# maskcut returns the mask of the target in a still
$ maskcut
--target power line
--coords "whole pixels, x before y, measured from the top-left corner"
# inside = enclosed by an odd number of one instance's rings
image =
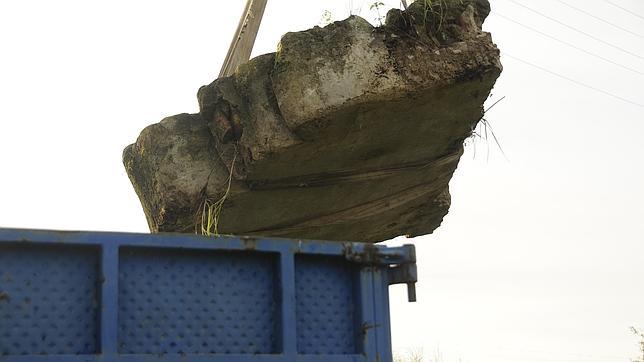
[[[509,0],[509,1],[530,11],[548,19],[559,24],[576,32],[584,35],[594,40],[602,43],[606,45],[643,60],[644,60],[644,57],[608,42],[603,40],[584,31],[580,30],[565,23],[549,16],[525,5],[520,3],[515,0]]]
[[[644,108],[644,104],[638,103],[614,94],[599,88],[589,85],[548,69],[530,62],[517,57],[511,55],[504,51],[503,54],[504,55],[511,58],[535,68],[575,84],[582,87],[587,88],[627,103],[643,108]]]
[[[640,34],[634,32],[621,26],[611,22],[593,14],[582,9],[572,5],[566,2],[561,0],[556,0],[560,3],[566,6],[584,14],[595,19],[611,26],[615,28],[641,38],[644,38],[644,36]]]
[[[586,50],[573,44],[550,35],[527,25],[514,20],[509,17],[505,16],[498,12],[499,11],[494,10],[493,13],[507,21],[511,22],[553,40],[575,49],[589,55],[622,68],[640,75],[644,75],[644,72],[635,69],[614,61],[595,53]]]
[[[631,14],[632,15],[641,19],[644,20],[644,16],[642,16],[636,13],[613,2],[609,0],[602,0],[605,2],[626,12]]]

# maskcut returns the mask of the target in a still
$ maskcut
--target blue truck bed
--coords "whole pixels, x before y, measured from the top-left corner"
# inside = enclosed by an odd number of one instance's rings
[[[0,229],[0,361],[231,361],[392,361],[389,315],[388,284],[407,282],[412,300],[416,276],[414,246],[391,248],[369,244],[238,237],[209,238],[182,234],[147,234]]]

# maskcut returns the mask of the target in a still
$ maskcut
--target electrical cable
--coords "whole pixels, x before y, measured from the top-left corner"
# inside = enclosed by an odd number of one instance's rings
[[[594,57],[617,66],[640,75],[644,75],[644,72],[635,69],[614,61],[595,53],[586,50],[573,44],[550,35],[530,26],[514,20],[494,10],[492,13],[508,21],[518,25],[541,35],[570,47]]]
[[[594,40],[618,50],[638,58],[644,61],[644,57],[613,44],[609,42],[603,40],[584,31],[580,30],[565,23],[540,12],[530,7],[520,3],[515,0],[507,0],[532,12],[559,24],[576,32],[584,35]]]
[[[593,14],[582,9],[572,5],[562,0],[558,0],[556,1],[576,11],[584,14],[595,19],[611,26],[622,31],[644,39],[643,35],[636,33],[609,21],[602,18]]]
[[[632,15],[641,19],[644,20],[644,16],[642,16],[626,8],[619,5],[620,4],[615,4],[615,3],[609,0],[602,0],[605,2],[626,12],[631,14]]]
[[[511,58],[530,66],[555,76],[573,83],[577,85],[585,88],[590,89],[603,94],[619,100],[639,107],[644,108],[644,104],[641,104],[604,90],[587,84],[548,69],[530,62],[514,56],[504,51],[503,54],[504,55]]]

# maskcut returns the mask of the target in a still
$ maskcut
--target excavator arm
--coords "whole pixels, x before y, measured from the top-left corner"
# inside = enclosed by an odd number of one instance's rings
[[[239,65],[249,60],[263,16],[267,4],[267,0],[247,0],[245,8],[231,43],[227,54],[219,75],[219,77],[223,77],[231,75]],[[407,0],[401,0],[403,7],[407,9]]]
[[[267,2],[267,0],[247,0],[246,6],[238,25],[219,75],[221,77],[232,75],[232,74],[239,65],[249,60],[252,50],[261,22]]]

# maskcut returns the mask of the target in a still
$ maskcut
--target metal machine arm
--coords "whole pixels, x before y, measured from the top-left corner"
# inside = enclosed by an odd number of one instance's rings
[[[239,65],[249,60],[267,3],[267,0],[247,0],[246,6],[239,23],[220,72],[219,77],[231,76]]]

